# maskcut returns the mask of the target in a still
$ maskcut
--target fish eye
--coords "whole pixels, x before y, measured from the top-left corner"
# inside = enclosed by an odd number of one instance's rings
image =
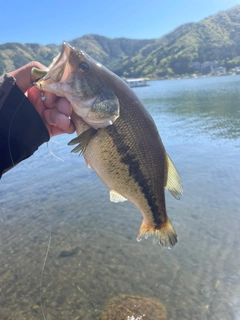
[[[78,66],[78,70],[79,69],[83,72],[85,73],[86,72],[89,70],[89,64],[86,62],[80,62]]]

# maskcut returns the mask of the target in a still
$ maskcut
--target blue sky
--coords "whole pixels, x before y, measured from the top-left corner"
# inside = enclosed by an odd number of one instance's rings
[[[234,0],[101,0],[87,0],[83,1],[79,0],[67,0],[63,1],[59,0],[23,1],[8,1],[0,0],[1,18],[0,44],[7,42],[34,43],[47,44],[53,43],[60,44],[64,40],[68,41],[91,33],[97,34],[112,38],[121,37],[136,39],[145,39],[158,38],[168,33],[182,24],[189,22],[197,22],[220,11],[228,9],[240,3]]]

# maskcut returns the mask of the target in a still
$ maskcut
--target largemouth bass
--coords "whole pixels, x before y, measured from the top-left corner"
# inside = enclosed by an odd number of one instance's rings
[[[74,48],[65,42],[62,46],[62,52],[51,65],[48,71],[45,71],[45,76],[36,82],[36,86],[42,90],[53,92],[57,95],[67,96],[73,107],[72,119],[75,125],[78,136],[69,143],[69,145],[78,144],[72,151],[82,153],[87,165],[91,167],[110,190],[110,201],[117,202],[128,200],[134,204],[142,213],[143,219],[137,238],[139,240],[155,234],[163,246],[170,248],[177,244],[177,235],[167,215],[164,190],[165,187],[175,198],[180,199],[183,189],[179,175],[173,163],[166,152],[153,119],[132,90],[122,79],[97,62],[83,51]],[[89,119],[84,118],[82,111],[83,101],[90,101],[94,97],[94,109],[99,111],[93,125]],[[111,113],[106,103],[109,99],[116,115],[109,117]],[[116,111],[116,106],[120,106],[120,115]],[[100,119],[105,119],[99,127]],[[57,70],[57,76],[51,75]],[[87,107],[91,109],[91,103],[88,103]],[[84,62],[84,70],[80,67]]]

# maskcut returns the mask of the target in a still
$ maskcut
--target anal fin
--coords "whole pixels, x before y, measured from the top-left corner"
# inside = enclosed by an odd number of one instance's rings
[[[110,200],[111,202],[115,202],[115,203],[127,201],[127,199],[118,193],[114,190],[110,190]]]

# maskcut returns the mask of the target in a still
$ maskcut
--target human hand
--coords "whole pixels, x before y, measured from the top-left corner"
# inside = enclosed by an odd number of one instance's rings
[[[64,98],[60,98],[55,95],[51,93],[44,93],[46,100],[44,101],[41,100],[41,92],[36,88],[32,86],[35,79],[31,72],[31,68],[35,67],[39,69],[46,69],[46,67],[38,62],[34,61],[8,74],[12,76],[16,79],[16,84],[23,92],[25,94],[36,109],[44,122],[49,132],[50,137],[52,137],[63,133],[67,133],[72,134],[75,130],[75,126],[69,118],[72,112],[72,108],[68,100]]]

